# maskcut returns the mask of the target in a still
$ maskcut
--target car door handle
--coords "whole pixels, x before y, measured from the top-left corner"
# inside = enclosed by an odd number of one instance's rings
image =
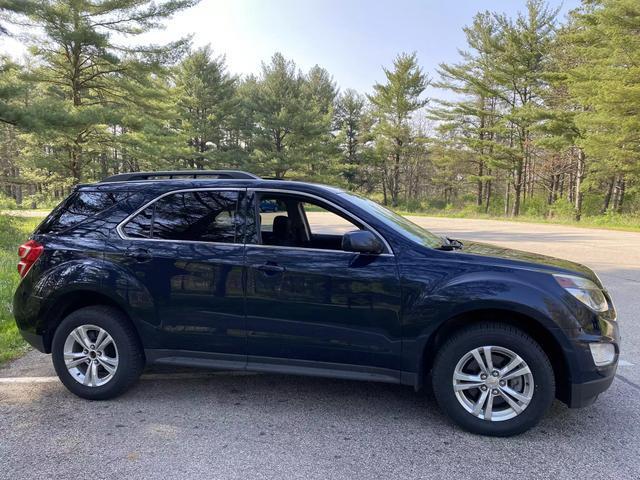
[[[284,272],[287,269],[284,267],[276,264],[268,263],[263,264],[257,264],[252,266],[252,268],[256,269],[268,275],[271,275]]]
[[[149,251],[145,249],[133,249],[135,250],[128,251],[126,255],[131,258],[133,258],[136,262],[140,263],[144,263],[150,261],[152,257]]]

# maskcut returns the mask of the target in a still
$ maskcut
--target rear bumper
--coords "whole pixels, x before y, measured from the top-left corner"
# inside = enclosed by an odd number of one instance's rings
[[[50,340],[47,336],[46,322],[45,317],[42,313],[44,300],[32,294],[29,282],[29,276],[32,272],[33,268],[19,285],[14,296],[13,303],[13,313],[17,327],[21,335],[31,346],[40,351],[45,353],[49,353],[48,348],[50,348]]]
[[[25,330],[19,330],[20,334],[24,338],[26,342],[39,351],[45,353],[49,353],[45,347],[44,340],[42,336]]]

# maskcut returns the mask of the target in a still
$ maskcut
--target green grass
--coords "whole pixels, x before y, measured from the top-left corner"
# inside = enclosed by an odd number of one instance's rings
[[[628,215],[605,215],[588,217],[584,217],[579,221],[569,218],[558,217],[552,218],[528,215],[524,214],[517,217],[513,217],[494,215],[472,212],[465,210],[414,211],[396,210],[397,213],[406,216],[419,216],[480,219],[502,221],[564,225],[576,227],[639,232],[640,230],[640,217]]]
[[[23,354],[27,350],[27,346],[19,334],[11,311],[13,295],[19,280],[19,276],[17,272],[17,249],[19,245],[25,242],[30,234],[41,220],[41,218],[11,216],[0,214],[0,365]]]

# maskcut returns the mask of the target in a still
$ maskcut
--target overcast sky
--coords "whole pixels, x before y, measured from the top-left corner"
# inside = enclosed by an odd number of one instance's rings
[[[259,72],[261,61],[267,61],[276,50],[291,58],[305,71],[317,63],[331,73],[341,89],[354,88],[363,92],[370,91],[374,82],[383,80],[382,65],[388,66],[399,52],[417,52],[420,63],[432,77],[439,62],[454,62],[458,60],[457,49],[466,47],[462,27],[470,24],[475,13],[482,10],[498,11],[513,14],[524,9],[525,0],[289,0],[204,0],[199,5],[181,13],[168,22],[165,30],[146,36],[145,40],[160,42],[172,40],[188,34],[194,34],[193,42],[197,46],[210,44],[216,53],[225,54],[230,71],[239,74]],[[570,10],[579,5],[579,0],[549,0],[551,7],[561,7],[561,19]],[[5,38],[1,40],[0,50],[16,55],[24,51],[19,43]]]

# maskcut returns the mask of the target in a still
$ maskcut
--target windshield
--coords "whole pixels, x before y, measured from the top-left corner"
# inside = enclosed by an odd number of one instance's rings
[[[375,217],[379,220],[405,237],[419,244],[433,248],[437,248],[442,246],[443,242],[442,238],[424,229],[416,224],[371,200],[354,194],[344,192],[340,194],[346,197],[355,204]]]

